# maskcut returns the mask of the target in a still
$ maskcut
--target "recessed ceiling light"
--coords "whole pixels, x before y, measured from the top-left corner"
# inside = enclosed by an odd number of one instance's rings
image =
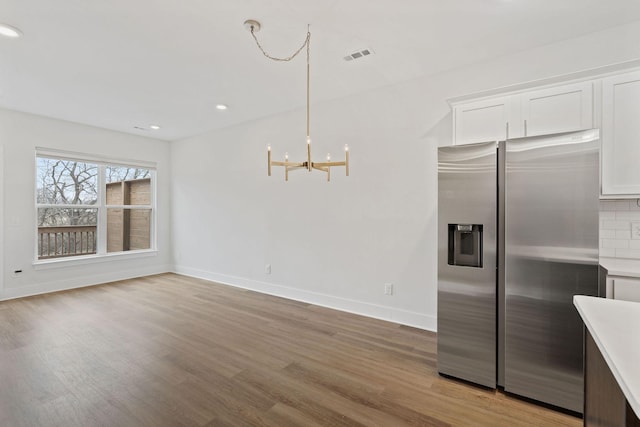
[[[18,38],[22,36],[22,32],[17,28],[9,25],[7,24],[0,23],[0,35],[1,35],[12,38]]]
[[[161,127],[158,125],[150,125],[149,128],[153,130],[159,130]]]
[[[217,104],[216,107],[216,109],[221,110],[227,110],[228,108],[228,106],[224,104]]]

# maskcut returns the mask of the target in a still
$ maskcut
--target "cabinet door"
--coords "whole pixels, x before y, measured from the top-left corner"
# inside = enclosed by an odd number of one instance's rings
[[[636,196],[640,195],[640,72],[633,72],[606,78],[602,80],[603,102],[602,133],[602,195],[613,195]]]
[[[572,84],[523,93],[521,99],[522,116],[524,129],[524,136],[534,136],[582,130],[593,128],[593,85],[591,81]]]
[[[622,300],[640,302],[640,280],[636,279],[630,279],[615,278],[613,281],[613,298],[618,300]]]
[[[454,108],[454,145],[495,141],[507,139],[508,131],[513,137],[513,129],[508,129],[510,120],[513,120],[513,104],[511,96],[506,96],[457,105]]]

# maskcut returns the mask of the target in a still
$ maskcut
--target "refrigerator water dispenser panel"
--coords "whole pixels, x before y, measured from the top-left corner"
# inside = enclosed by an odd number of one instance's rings
[[[482,268],[483,224],[448,224],[448,265]]]

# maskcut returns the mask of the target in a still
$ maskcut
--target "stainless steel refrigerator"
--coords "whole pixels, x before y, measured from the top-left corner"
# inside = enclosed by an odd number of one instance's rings
[[[503,387],[505,391],[577,412],[583,412],[583,340],[582,323],[572,303],[573,294],[601,295],[598,278],[599,180],[599,130],[439,148],[438,160],[438,372],[492,388]]]

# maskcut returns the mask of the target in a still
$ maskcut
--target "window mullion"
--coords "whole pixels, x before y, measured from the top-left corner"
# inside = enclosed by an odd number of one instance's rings
[[[98,224],[98,239],[97,252],[100,256],[106,254],[107,250],[107,222],[106,199],[106,165],[99,165],[98,170]]]

